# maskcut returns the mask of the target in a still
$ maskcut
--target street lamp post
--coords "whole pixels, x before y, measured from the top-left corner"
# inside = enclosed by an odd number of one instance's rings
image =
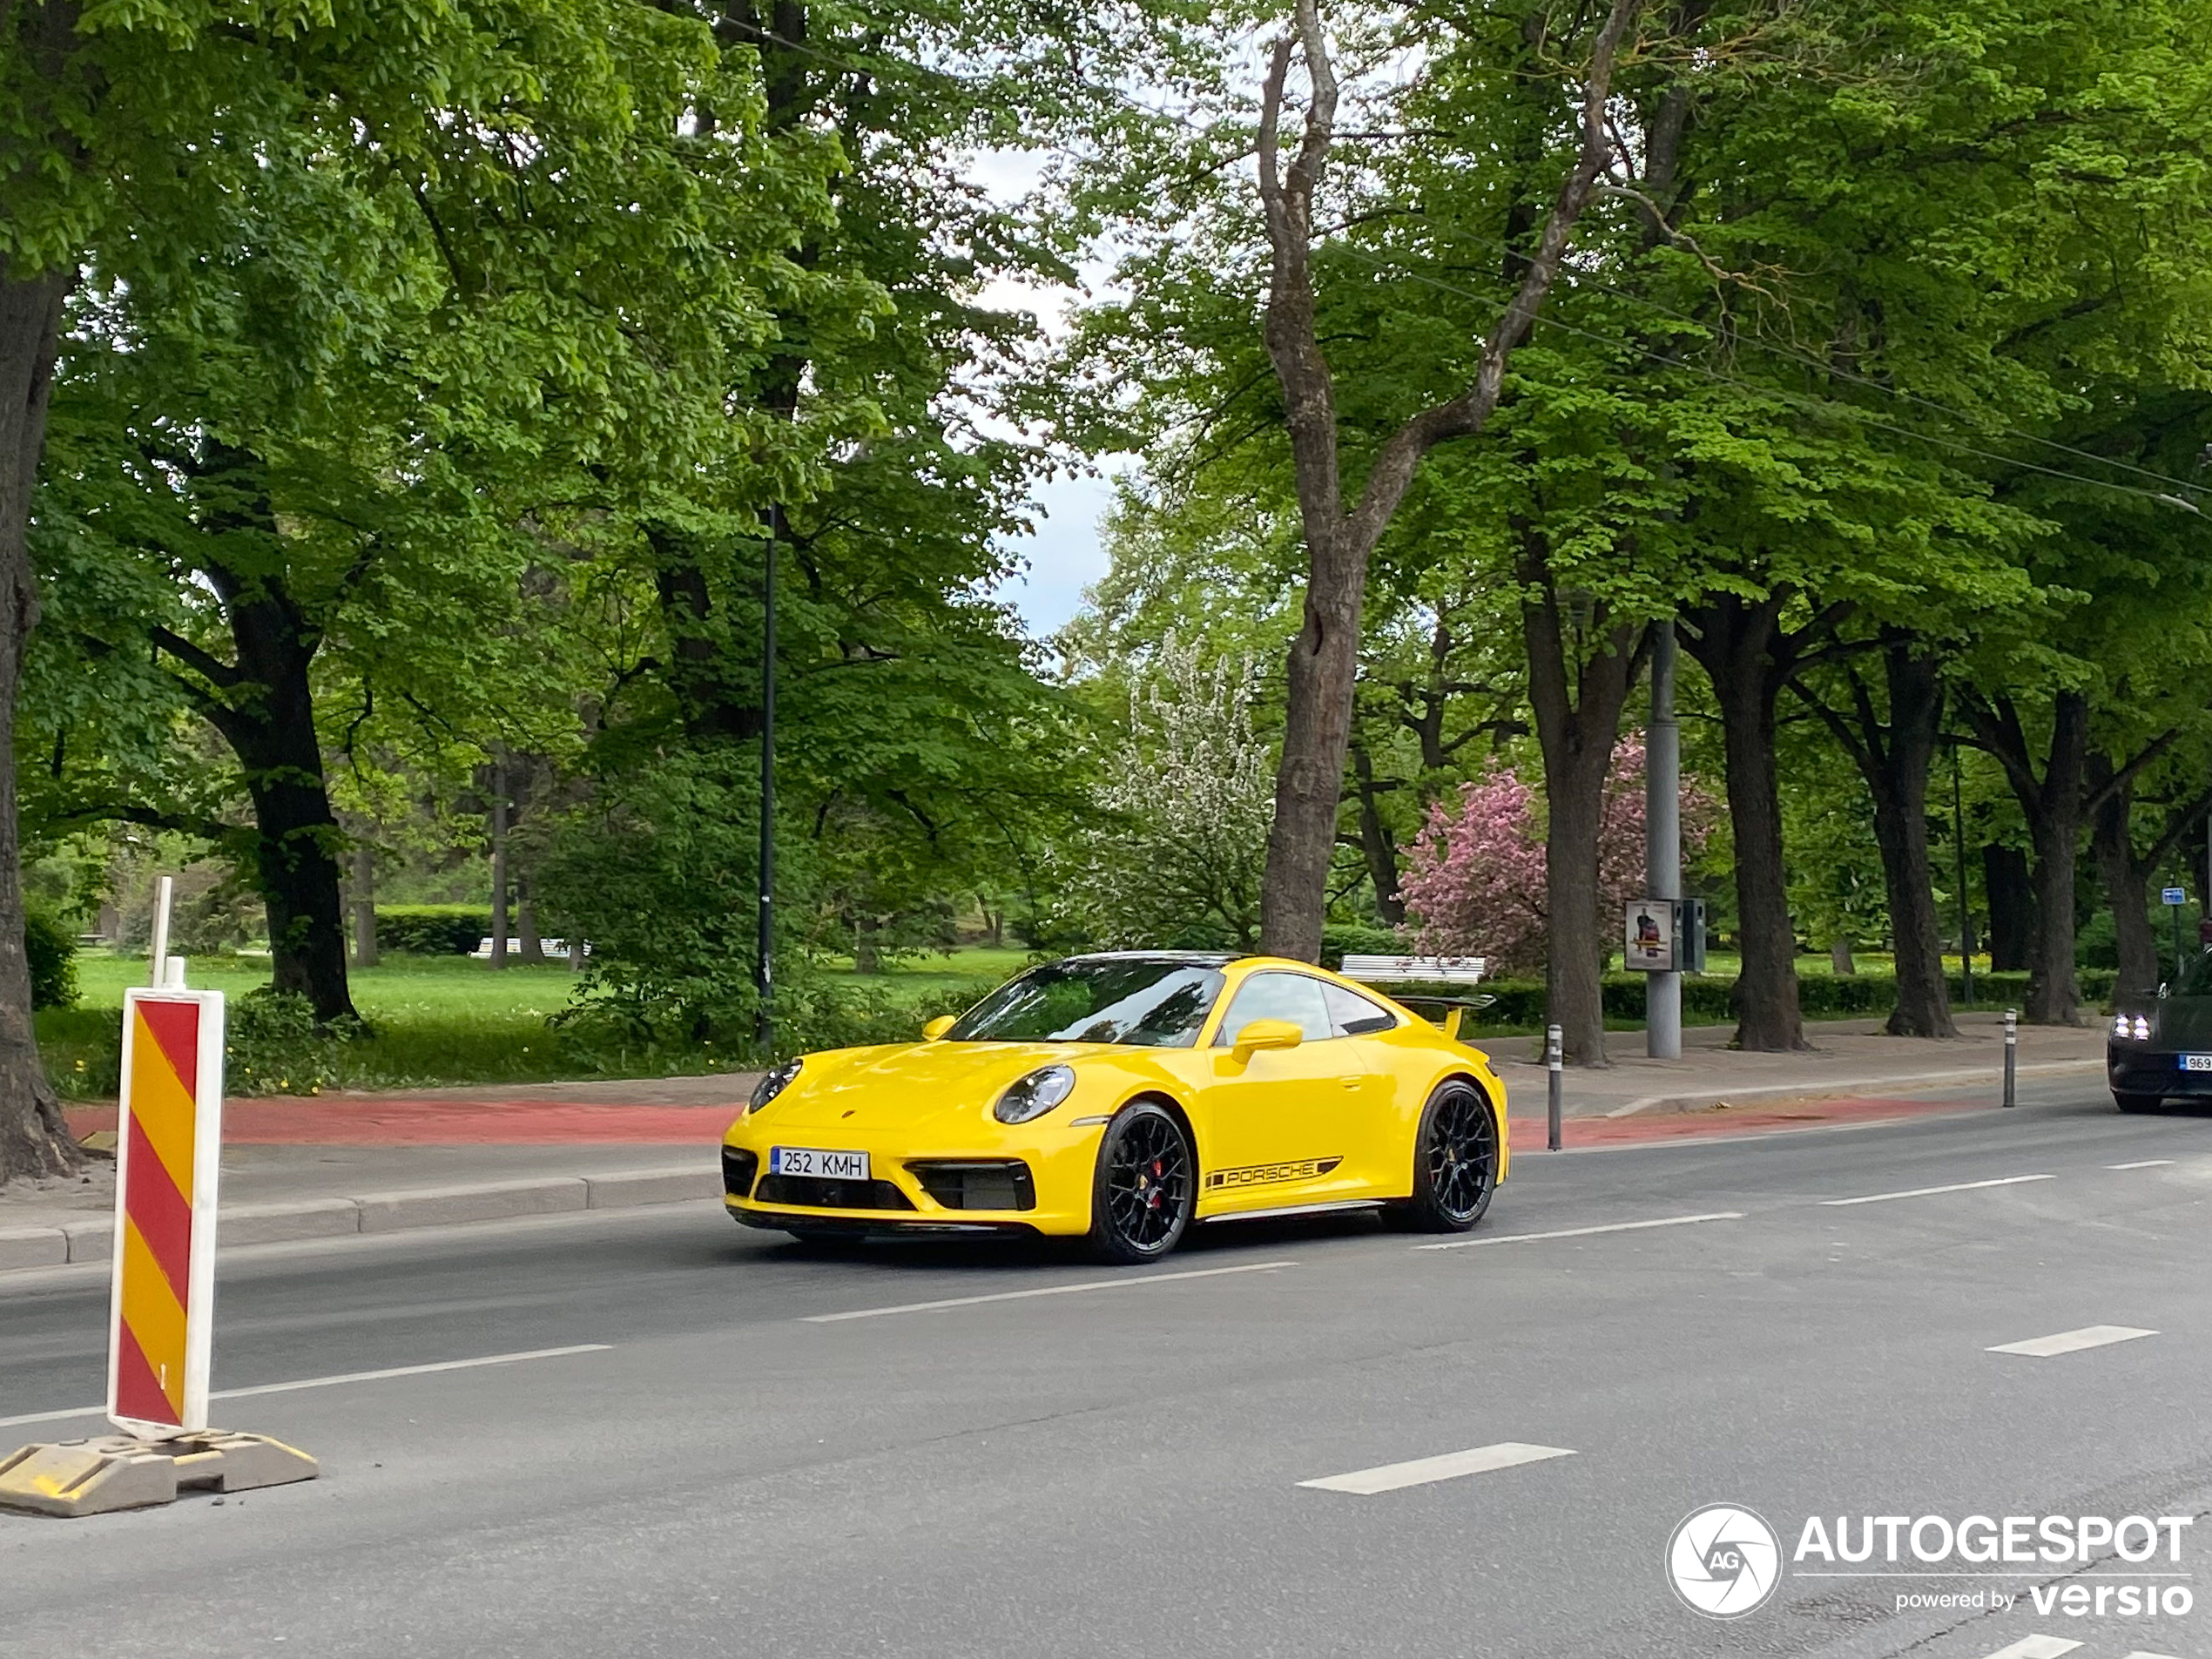
[[[763,581],[762,690],[756,972],[758,1039],[764,1051],[773,1039],[772,995],[776,682],[777,654],[777,577],[779,509],[770,509],[765,551]]]
[[[1646,738],[1647,792],[1646,814],[1647,890],[1653,899],[1671,903],[1682,898],[1679,732],[1674,707],[1676,649],[1674,624],[1669,621],[1653,625],[1651,659],[1650,713]],[[1652,1058],[1677,1059],[1681,1056],[1682,975],[1678,971],[1647,972],[1647,1054]],[[1676,938],[1676,961],[1684,960],[1687,941]]]

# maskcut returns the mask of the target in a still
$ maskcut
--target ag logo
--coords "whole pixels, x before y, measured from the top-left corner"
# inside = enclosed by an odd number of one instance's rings
[[[1679,1524],[1669,1543],[1667,1559],[1668,1577],[1679,1598],[1693,1611],[1712,1618],[1731,1619],[1755,1610],[1769,1599],[1779,1583],[1782,1551],[1779,1538],[1757,1513],[1731,1505],[1711,1505],[1696,1511]]]

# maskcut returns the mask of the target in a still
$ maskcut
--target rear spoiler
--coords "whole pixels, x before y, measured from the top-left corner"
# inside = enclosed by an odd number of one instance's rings
[[[1494,995],[1486,994],[1469,998],[1461,998],[1426,995],[1408,995],[1394,999],[1438,1026],[1448,1038],[1456,1039],[1464,1016],[1469,1011],[1478,1011],[1494,1006],[1498,999]],[[1432,1015],[1425,1011],[1429,1007],[1441,1011],[1441,1018]]]

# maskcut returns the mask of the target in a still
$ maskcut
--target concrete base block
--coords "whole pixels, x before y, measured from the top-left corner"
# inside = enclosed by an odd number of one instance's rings
[[[658,1170],[620,1172],[586,1177],[589,1208],[614,1208],[661,1203],[713,1199],[723,1196],[723,1183],[719,1170],[709,1163],[698,1170]]]
[[[113,1252],[114,1224],[111,1217],[103,1216],[98,1220],[62,1223],[62,1230],[68,1238],[68,1262],[106,1261],[111,1258]]]
[[[225,1246],[280,1242],[358,1233],[361,1229],[360,1205],[354,1199],[342,1197],[225,1207],[219,1212],[219,1242]]]
[[[410,1190],[359,1197],[361,1231],[365,1233],[531,1215],[578,1211],[586,1207],[587,1186],[580,1177]]]
[[[0,1271],[61,1264],[68,1260],[68,1238],[59,1228],[20,1228],[0,1230]]]
[[[123,1435],[26,1446],[0,1461],[0,1506],[69,1518],[173,1501],[182,1489],[230,1493],[314,1479],[320,1467],[308,1454],[265,1436],[210,1430],[153,1442]]]

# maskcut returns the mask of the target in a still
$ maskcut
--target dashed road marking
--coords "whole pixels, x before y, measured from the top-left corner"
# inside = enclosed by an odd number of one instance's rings
[[[1418,1250],[1445,1250],[1581,1237],[1743,1218],[1743,1212],[1711,1212],[1532,1233],[1464,1238],[1413,1246]]]
[[[1297,1265],[1293,1261],[1278,1260],[1217,1268],[1103,1279],[1022,1290],[855,1310],[802,1317],[802,1323],[829,1323],[934,1311],[1035,1298],[1143,1287],[1150,1285],[1250,1272],[1271,1271]]]
[[[583,1344],[548,1349],[512,1352],[470,1359],[390,1368],[216,1391],[207,1397],[212,1400],[236,1399],[503,1365],[610,1350],[611,1344]],[[98,1405],[0,1418],[0,1428],[104,1414],[106,1408]]]
[[[2052,1174],[2044,1173],[2026,1175],[1820,1201],[1825,1207],[1843,1207],[1881,1202],[2007,1186],[2055,1178]]]
[[[1575,1455],[1573,1450],[1517,1442],[1504,1442],[1441,1455],[1378,1467],[1339,1475],[1299,1482],[1300,1487],[1363,1495],[1370,1495],[1544,1460]]]
[[[2124,1163],[2104,1166],[2109,1170],[2128,1170],[2157,1167],[2168,1167],[2177,1163],[2177,1159],[2161,1158]],[[2148,1656],[2147,1659],[2158,1659],[2157,1656]]]
[[[2037,1357],[2053,1357],[2157,1335],[2155,1330],[2114,1325],[2094,1325],[1988,1348],[1986,1352]]]
[[[2040,1635],[2030,1635],[1986,1656],[1986,1659],[2057,1659],[2080,1648],[2084,1644],[2076,1641]]]
[[[2145,1650],[2135,1650],[2124,1656],[2124,1659],[2174,1659],[2173,1656],[2151,1653]]]

